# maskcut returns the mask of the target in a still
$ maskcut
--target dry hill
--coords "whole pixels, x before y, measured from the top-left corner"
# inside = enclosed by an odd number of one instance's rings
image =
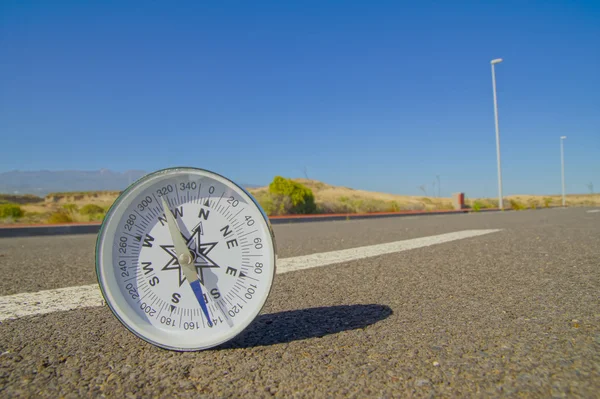
[[[80,192],[50,193],[43,198],[31,195],[18,196],[0,194],[0,211],[9,203],[19,206],[24,213],[22,217],[11,217],[0,214],[0,224],[17,223],[59,223],[101,221],[110,206],[119,195],[120,191],[92,191]],[[292,179],[311,189],[314,195],[318,213],[357,213],[390,212],[410,210],[435,210],[452,209],[451,199],[419,196],[407,196],[361,190],[331,185],[319,181],[304,179]],[[506,197],[505,208],[522,209],[561,205],[561,195],[547,196],[515,195]],[[265,187],[246,189],[255,197],[269,216],[280,214],[269,189]],[[567,196],[567,206],[600,206],[600,194],[575,194]],[[475,210],[498,207],[497,199],[466,198],[466,206]]]

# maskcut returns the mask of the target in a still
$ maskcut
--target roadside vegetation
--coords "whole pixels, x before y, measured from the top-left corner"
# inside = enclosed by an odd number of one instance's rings
[[[94,222],[103,221],[106,211],[120,192],[105,192],[50,193],[44,198],[31,195],[12,195],[0,194],[0,224],[57,224],[81,222]]]
[[[318,181],[306,179],[290,179],[277,175],[268,186],[248,189],[263,208],[268,216],[314,214],[341,214],[452,210],[452,199],[426,196],[406,196],[352,189],[347,187],[334,186]],[[98,191],[94,192],[73,192],[51,193],[42,198],[32,195],[14,195],[0,194],[0,224],[52,224],[94,222],[102,221],[111,205],[121,192],[115,191]],[[505,208],[516,210],[548,208],[562,205],[561,195],[544,196],[518,195],[505,197]],[[600,194],[567,195],[567,206],[600,206]],[[498,207],[498,200],[494,198],[465,198],[465,207],[476,212]]]

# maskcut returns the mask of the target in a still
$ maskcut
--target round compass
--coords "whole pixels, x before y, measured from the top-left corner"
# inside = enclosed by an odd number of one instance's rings
[[[275,274],[276,252],[273,232],[268,219],[259,205],[247,191],[223,176],[206,170],[188,167],[167,168],[149,174],[129,186],[115,201],[103,221],[96,244],[96,271],[101,291],[110,309],[122,324],[143,340],[166,349],[183,351],[202,350],[219,345],[235,337],[254,320],[267,300]]]

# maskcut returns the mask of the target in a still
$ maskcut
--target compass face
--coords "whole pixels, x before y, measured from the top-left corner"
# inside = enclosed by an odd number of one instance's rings
[[[115,202],[105,218],[97,240],[96,267],[99,284],[107,304],[118,319],[133,333],[148,342],[166,349],[186,351],[207,349],[228,341],[237,335],[253,321],[262,308],[269,294],[275,273],[276,254],[273,233],[267,218],[261,208],[245,190],[222,176],[202,169],[182,167],[162,170],[148,175],[131,185]],[[179,246],[175,243],[170,226],[178,231]],[[164,208],[165,202],[171,214],[167,215]]]

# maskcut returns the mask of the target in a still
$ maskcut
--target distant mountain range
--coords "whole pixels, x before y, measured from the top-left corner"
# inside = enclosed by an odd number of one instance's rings
[[[53,171],[46,170],[32,171],[11,171],[0,173],[0,193],[11,194],[31,194],[43,196],[51,192],[96,191],[118,191],[123,190],[129,185],[149,172],[138,170],[130,170],[123,172],[118,172],[106,169],[92,171],[83,171],[75,170]],[[258,187],[258,185],[238,183],[245,187]]]

